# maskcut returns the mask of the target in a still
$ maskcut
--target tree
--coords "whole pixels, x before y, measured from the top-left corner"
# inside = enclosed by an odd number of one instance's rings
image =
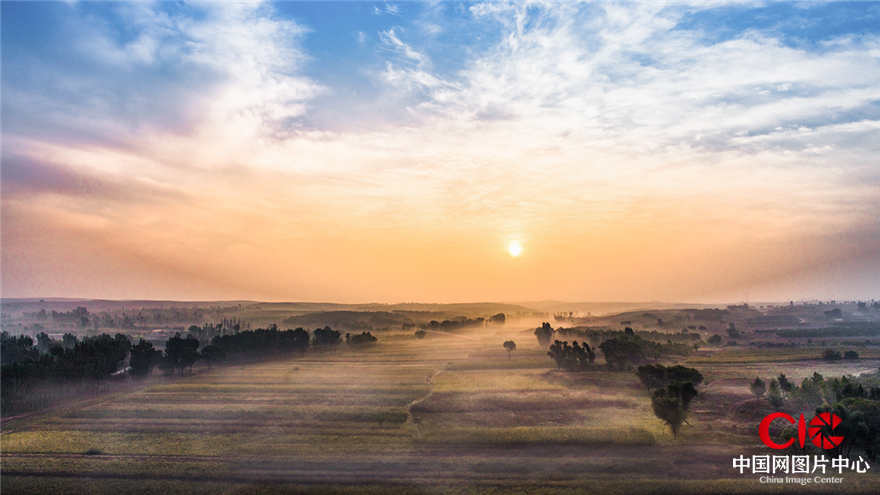
[[[346,341],[349,345],[354,346],[362,347],[371,345],[376,343],[378,339],[369,332],[362,332],[361,334],[357,334],[353,335],[346,334]]]
[[[489,322],[495,324],[504,324],[506,321],[506,315],[503,313],[497,313],[489,318]]]
[[[511,358],[511,353],[516,350],[516,343],[512,340],[508,340],[503,343],[503,347],[507,350],[509,359]]]
[[[586,342],[581,346],[577,341],[573,341],[571,346],[568,342],[563,342],[556,340],[549,348],[548,355],[557,363],[557,368],[569,371],[583,371],[589,368],[595,358],[595,354]]]
[[[722,342],[722,337],[719,335],[715,334],[710,337],[707,341],[710,345],[720,345]]]
[[[843,359],[852,360],[857,360],[859,359],[859,355],[856,351],[852,350],[848,350],[847,352],[846,350],[843,356]]]
[[[775,407],[781,407],[783,403],[783,397],[781,391],[781,387],[776,379],[771,379],[769,385],[767,394],[769,402]]]
[[[657,389],[652,396],[652,408],[656,416],[663,421],[669,426],[671,431],[676,438],[681,426],[686,420],[689,406],[693,398],[697,397],[697,392],[693,385],[689,383],[681,383],[671,384],[664,388]]]
[[[133,346],[130,351],[130,357],[129,364],[131,368],[130,373],[134,376],[141,377],[150,375],[154,366],[159,363],[162,353],[154,348],[152,344],[141,338],[137,345]]]
[[[178,370],[179,374],[183,375],[185,369],[190,367],[199,359],[199,355],[198,351],[199,343],[197,339],[190,335],[183,339],[178,332],[177,334],[166,342],[164,360],[170,368]]]
[[[633,364],[637,364],[644,361],[646,356],[642,344],[642,340],[634,336],[627,337],[625,334],[623,338],[615,338],[604,341],[599,347],[605,356],[606,362],[610,368],[623,370],[630,369]]]
[[[543,347],[549,346],[554,334],[554,331],[549,322],[543,322],[541,327],[537,328],[534,333],[539,341],[539,345]]]
[[[422,329],[415,331],[414,335],[417,339],[421,339],[425,338],[426,334],[426,331]]]
[[[762,397],[766,391],[766,386],[765,382],[758,377],[756,377],[755,381],[751,383],[750,388],[751,392],[758,398]]]
[[[65,333],[62,338],[62,347],[65,349],[72,349],[76,346],[77,340],[76,336],[70,333]]]
[[[795,387],[793,383],[788,380],[785,374],[780,374],[777,378],[781,391],[785,393],[791,393]]]
[[[45,332],[41,332],[36,335],[37,343],[37,348],[39,352],[44,354],[49,353],[52,345],[52,339]]]
[[[639,367],[636,374],[645,386],[650,389],[663,388],[673,384],[690,383],[695,386],[699,385],[704,379],[701,373],[694,368],[690,368],[679,365],[668,367],[658,364],[643,365]]]
[[[729,338],[734,339],[741,337],[741,336],[740,332],[736,329],[734,322],[729,322],[727,331],[728,333]]]
[[[836,361],[842,359],[841,352],[831,349],[825,349],[823,353],[823,359],[827,361]]]
[[[333,330],[328,326],[321,329],[316,329],[313,333],[313,344],[317,346],[334,346],[341,343],[340,332]]]
[[[204,360],[211,366],[226,359],[226,353],[219,345],[211,344],[206,346],[202,349],[200,353],[200,357]]]

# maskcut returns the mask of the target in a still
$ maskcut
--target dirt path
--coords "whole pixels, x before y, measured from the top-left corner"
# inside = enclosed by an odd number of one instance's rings
[[[423,396],[412,401],[407,406],[407,418],[405,424],[412,428],[415,432],[416,438],[421,438],[422,434],[417,421],[416,421],[412,412],[413,407],[429,399],[434,394],[434,379],[447,369],[445,367],[435,371],[425,379],[430,386],[428,392]]]

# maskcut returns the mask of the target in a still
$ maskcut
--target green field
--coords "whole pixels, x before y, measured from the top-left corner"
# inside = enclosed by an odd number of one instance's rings
[[[181,378],[155,378],[138,389],[5,423],[2,436],[2,486],[4,493],[233,493],[282,492],[305,493],[349,492],[380,493],[579,493],[596,490],[612,493],[802,493],[803,487],[760,485],[757,475],[740,475],[731,468],[731,457],[760,451],[753,411],[742,411],[737,407],[749,403],[748,380],[781,372],[797,378],[817,370],[828,375],[876,369],[879,361],[872,354],[854,364],[832,365],[809,359],[801,352],[749,349],[700,352],[687,359],[708,378],[678,439],[651,412],[649,395],[631,372],[558,372],[525,325],[478,329],[462,334],[433,333],[421,341],[406,334],[383,334],[379,345],[361,352],[349,350],[261,363],[197,369],[193,375]],[[880,476],[851,474],[831,492],[875,493]],[[510,359],[500,343],[514,337],[519,348]]]

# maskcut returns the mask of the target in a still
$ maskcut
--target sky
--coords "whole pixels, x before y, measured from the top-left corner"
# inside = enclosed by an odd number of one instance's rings
[[[281,3],[143,2],[2,2],[2,296],[179,299],[242,299],[358,302],[567,300],[700,302],[880,298],[880,3],[785,3],[713,0],[688,2],[406,2],[285,2]],[[510,242],[520,243],[521,255],[510,256]]]

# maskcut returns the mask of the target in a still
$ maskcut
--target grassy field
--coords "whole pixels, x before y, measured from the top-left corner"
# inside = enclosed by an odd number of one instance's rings
[[[775,349],[706,351],[687,359],[708,378],[678,439],[651,412],[649,396],[632,373],[601,371],[574,374],[556,371],[526,326],[473,330],[464,334],[432,333],[422,341],[407,334],[383,334],[381,343],[369,350],[307,355],[287,360],[199,370],[193,376],[147,384],[140,389],[6,423],[2,435],[2,488],[4,493],[343,493],[582,493],[587,490],[614,493],[729,493],[876,492],[880,476],[849,474],[843,484],[808,488],[759,484],[757,475],[740,475],[731,468],[731,457],[760,451],[753,411],[739,412],[751,400],[746,384],[757,375],[767,378],[782,371],[795,379],[817,371],[829,375],[876,369],[879,362],[873,354],[854,364],[828,365],[801,353]],[[513,337],[520,348],[509,358],[500,343]]]

